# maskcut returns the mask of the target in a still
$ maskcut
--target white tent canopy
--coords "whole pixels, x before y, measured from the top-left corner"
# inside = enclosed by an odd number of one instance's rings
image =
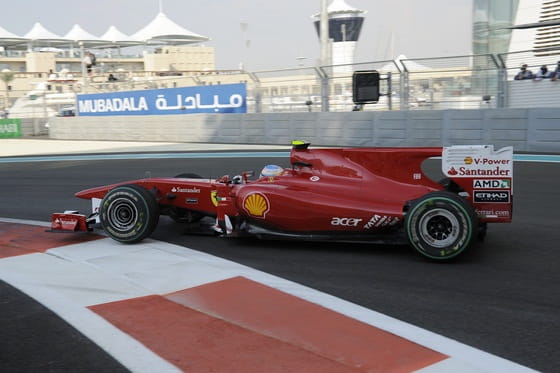
[[[408,71],[423,71],[434,70],[431,68],[408,59],[404,54],[400,54],[395,60],[402,65],[404,65]]]
[[[84,47],[88,48],[92,47],[94,48],[103,44],[106,44],[106,41],[86,31],[79,25],[75,24],[72,28],[64,37],[66,39],[71,41],[75,43],[82,43]]]
[[[22,44],[26,42],[26,38],[20,37],[6,30],[0,26],[0,46],[5,47],[7,47],[15,45]]]
[[[131,36],[126,35],[113,26],[108,29],[102,37],[98,37],[86,31],[80,26],[76,24],[64,37],[47,30],[41,23],[36,22],[28,33],[20,37],[0,27],[0,46],[12,49],[23,49],[33,47],[61,47],[65,45],[71,45],[80,42],[87,48],[111,48],[126,47],[144,44],[157,45],[179,45],[196,43],[210,40],[209,38],[192,32],[175,23],[161,11],[158,15],[146,26]]]
[[[144,42],[148,44],[157,44],[178,45],[195,43],[209,40],[209,38],[192,32],[180,26],[168,18],[163,12],[159,12],[159,14],[146,26],[131,36],[132,39]]]
[[[423,71],[432,70],[431,68],[420,64],[408,59],[403,53],[394,59],[394,60],[401,70],[403,70],[403,64],[408,71]],[[378,69],[382,72],[399,72],[397,68],[394,63],[389,63]]]
[[[107,31],[99,38],[108,42],[108,44],[104,46],[105,48],[112,47],[121,47],[132,46],[142,44],[142,42],[133,39],[118,29],[116,26],[112,25],[107,30]]]
[[[18,36],[6,30],[0,26],[0,38],[2,39],[6,39],[11,38],[17,40],[24,40],[24,38]]]
[[[28,39],[31,41],[36,41],[45,42],[51,44],[59,44],[68,42],[68,40],[48,30],[40,23],[36,22],[30,31],[24,35],[24,38]]]
[[[127,35],[121,31],[115,26],[111,25],[107,30],[101,37],[101,39],[109,41],[115,43],[121,41],[132,41],[131,37]]]

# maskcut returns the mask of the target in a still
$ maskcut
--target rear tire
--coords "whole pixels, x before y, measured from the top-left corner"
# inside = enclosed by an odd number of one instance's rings
[[[159,218],[159,208],[154,196],[149,191],[142,187],[137,185],[132,184],[116,187],[108,192],[101,202],[100,209],[100,218],[101,224],[106,233],[112,238],[117,241],[125,243],[136,243],[141,241],[152,233],[157,225]]]
[[[471,246],[478,232],[478,219],[472,206],[462,198],[453,193],[443,191],[428,194],[416,200],[412,204],[405,217],[405,228],[410,245],[420,254],[431,259],[443,261],[457,257]]]

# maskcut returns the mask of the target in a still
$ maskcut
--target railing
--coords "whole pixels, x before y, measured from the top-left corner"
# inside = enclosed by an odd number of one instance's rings
[[[371,111],[380,110],[468,109],[543,106],[560,106],[560,81],[548,81],[542,84],[512,81],[522,63],[535,71],[545,64],[553,71],[560,57],[560,49],[543,51],[526,51],[495,55],[473,55],[431,58],[376,61],[346,65],[307,67],[276,70],[254,71],[231,70],[225,71],[143,71],[118,69],[111,72],[108,64],[97,68],[91,76],[84,80],[79,72],[71,72],[72,82],[65,82],[64,77],[57,77],[60,81],[48,79],[52,90],[58,93],[92,93],[238,83],[247,83],[248,113],[326,111],[338,112],[356,110],[352,97],[352,75],[354,71],[367,70],[378,70],[381,75],[381,97],[377,104],[366,105],[362,110]],[[29,73],[17,72],[14,79],[47,79],[48,74],[39,72]],[[9,92],[9,103],[4,92],[0,88],[0,107],[12,105],[19,93]],[[111,73],[118,79],[112,82],[106,79]]]
[[[514,80],[515,75],[519,72],[522,65],[526,64],[528,69],[535,75],[542,66],[546,66],[549,73],[551,73],[558,67],[560,67],[560,49],[545,49],[547,50],[526,51],[522,51],[504,54],[499,54],[497,57],[499,61],[502,77],[505,107],[516,108],[541,107],[560,107],[560,80],[551,77],[543,79],[531,79],[520,81]]]

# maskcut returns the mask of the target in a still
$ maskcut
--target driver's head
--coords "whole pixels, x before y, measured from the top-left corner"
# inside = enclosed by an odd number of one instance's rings
[[[266,165],[262,170],[260,176],[261,177],[272,177],[281,175],[283,171],[283,168],[277,165]]]

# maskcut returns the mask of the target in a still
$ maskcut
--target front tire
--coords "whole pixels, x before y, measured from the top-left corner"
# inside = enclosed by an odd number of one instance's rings
[[[158,223],[159,217],[159,208],[154,196],[149,191],[142,187],[137,185],[132,184],[116,187],[108,192],[101,202],[100,209],[100,218],[101,224],[106,233],[112,238],[117,241],[125,243],[136,243],[141,241],[152,233]]]
[[[471,205],[462,198],[453,193],[447,192],[434,192],[421,197],[413,202],[405,217],[405,228],[410,245],[420,254],[431,259],[444,261],[457,257],[471,246],[478,231],[478,220],[475,212]]]

